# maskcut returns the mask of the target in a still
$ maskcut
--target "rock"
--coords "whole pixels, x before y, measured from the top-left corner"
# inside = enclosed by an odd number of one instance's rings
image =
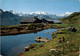
[[[30,46],[24,48],[25,51],[29,51],[31,49]]]
[[[67,44],[69,44],[69,41],[67,41]]]
[[[37,36],[34,40],[37,42],[40,42],[41,37]]]
[[[49,31],[46,31],[46,33],[49,33]]]
[[[31,49],[35,50],[35,46],[38,44],[30,44],[30,46],[24,48],[25,52],[30,50]]]
[[[37,36],[36,39],[41,39],[41,37]]]
[[[50,49],[49,52],[52,53],[56,53],[57,52],[56,49]]]
[[[43,38],[39,37],[36,37],[35,40],[37,42],[49,42],[49,40],[48,39],[44,37]]]
[[[34,51],[36,48],[33,48]]]
[[[52,51],[56,51],[56,49],[50,49],[50,53]]]
[[[40,42],[40,39],[35,39],[36,42]]]
[[[62,48],[57,51],[63,52],[63,48]]]
[[[48,42],[50,41],[46,38],[44,37],[39,40],[42,42]]]
[[[30,44],[30,47],[31,49],[35,47],[36,46],[38,45],[36,44]]]
[[[71,26],[72,27],[69,27],[68,31],[76,32],[78,30],[76,28]]]

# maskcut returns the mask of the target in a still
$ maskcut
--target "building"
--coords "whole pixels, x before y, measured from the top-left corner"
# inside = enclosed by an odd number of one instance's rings
[[[51,19],[42,19],[42,22],[45,23],[53,23],[55,22]]]
[[[62,22],[58,20],[53,20],[55,24],[61,24]]]
[[[39,23],[43,22],[39,19],[38,18],[36,15],[35,17],[31,18],[24,18],[19,22],[22,24],[34,23]]]
[[[22,24],[35,23],[52,23],[61,24],[61,21],[49,19],[43,19],[41,20],[36,16],[32,18],[24,18],[19,22]]]

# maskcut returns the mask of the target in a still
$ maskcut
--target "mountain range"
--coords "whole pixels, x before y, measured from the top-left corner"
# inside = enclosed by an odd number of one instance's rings
[[[25,17],[32,17],[36,16],[40,19],[51,19],[55,20],[61,18],[68,16],[66,13],[64,16],[54,15],[43,12],[37,11],[39,12],[33,12],[29,14],[25,13],[20,13],[22,12],[18,13],[20,12],[16,12],[12,10],[6,11],[2,11],[4,10],[0,9],[0,25],[15,25],[20,24],[20,20],[24,18]]]
[[[0,21],[0,25],[15,25],[19,24],[19,21],[23,18],[19,16],[12,13],[8,11],[3,11],[1,8],[0,11],[0,18],[1,16]]]

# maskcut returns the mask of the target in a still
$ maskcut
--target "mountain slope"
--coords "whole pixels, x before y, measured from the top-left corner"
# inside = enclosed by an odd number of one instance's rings
[[[14,25],[19,24],[19,20],[20,21],[22,17],[19,16],[12,13],[8,11],[5,11],[4,13],[4,11],[0,9],[0,13],[1,11],[0,15],[1,19],[0,17],[1,22],[0,20],[0,25]]]
[[[80,19],[80,12],[76,12],[72,14],[67,17],[60,19],[63,23],[73,24],[78,23],[79,23]]]

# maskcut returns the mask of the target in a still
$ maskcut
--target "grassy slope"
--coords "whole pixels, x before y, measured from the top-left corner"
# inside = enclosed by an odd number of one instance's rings
[[[52,24],[55,25],[60,26],[64,26],[67,28],[61,29],[53,34],[53,36],[55,36],[55,38],[53,38],[50,42],[46,43],[39,44],[38,42],[38,45],[34,48],[36,48],[36,50],[32,50],[32,48],[30,51],[26,52],[24,52],[22,56],[53,56],[51,55],[60,56],[79,56],[79,52],[78,54],[80,43],[79,45],[80,41],[79,42],[80,38],[80,21],[79,23],[80,19],[80,12],[76,13],[74,13],[69,16],[65,18],[59,19],[64,23],[60,24]],[[77,32],[70,32],[66,30],[71,26],[75,26],[73,27],[77,28]],[[62,37],[61,38],[64,36],[66,41],[61,43],[57,43],[58,39],[58,38]],[[55,49],[59,52],[54,52],[50,53],[49,50],[51,49]],[[65,32],[62,34],[60,34],[60,32]],[[42,45],[44,47],[39,47]]]

